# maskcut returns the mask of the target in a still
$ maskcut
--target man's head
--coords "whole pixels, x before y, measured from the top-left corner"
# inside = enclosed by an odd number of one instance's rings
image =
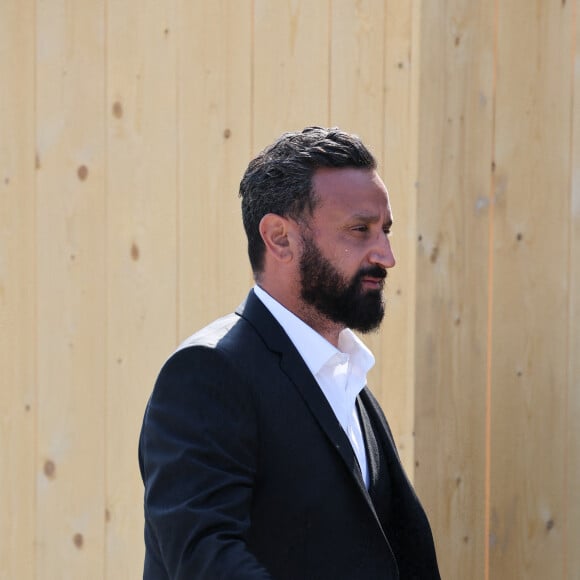
[[[260,222],[265,215],[270,213],[298,220],[310,216],[318,203],[313,187],[313,176],[319,168],[345,168],[376,169],[375,159],[359,138],[334,128],[307,127],[301,132],[285,133],[250,162],[241,182],[239,194],[242,199],[242,218],[248,241],[248,254],[255,277],[258,278],[264,264],[265,245],[259,230]]]
[[[250,163],[240,186],[244,223],[248,237],[249,254],[256,280],[271,295],[332,342],[344,326],[367,332],[379,326],[384,313],[382,290],[387,269],[395,264],[388,237],[392,219],[387,191],[376,171],[375,159],[358,138],[334,129],[308,128],[301,133],[285,134]]]

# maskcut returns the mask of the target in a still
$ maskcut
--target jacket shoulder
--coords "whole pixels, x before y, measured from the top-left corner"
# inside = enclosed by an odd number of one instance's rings
[[[203,346],[211,348],[215,348],[216,346],[224,337],[240,320],[239,315],[232,313],[215,320],[205,327],[196,332],[184,340],[177,348],[175,352],[191,347],[198,346]]]

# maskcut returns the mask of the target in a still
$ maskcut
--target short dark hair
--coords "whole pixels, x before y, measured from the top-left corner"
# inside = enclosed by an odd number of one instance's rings
[[[316,170],[322,168],[347,168],[376,169],[376,160],[358,137],[335,128],[308,127],[300,132],[286,132],[250,162],[240,184],[239,194],[242,199],[242,218],[248,241],[248,253],[253,272],[257,274],[263,270],[264,264],[265,247],[259,231],[259,224],[264,215],[271,213],[295,219],[301,218],[306,210],[311,215],[317,204],[311,181]]]

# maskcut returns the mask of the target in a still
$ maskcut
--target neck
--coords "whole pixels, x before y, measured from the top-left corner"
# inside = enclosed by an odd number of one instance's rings
[[[323,315],[311,305],[301,303],[299,308],[292,311],[307,324],[334,346],[338,349],[338,343],[339,335],[345,327],[344,325],[332,321]]]
[[[267,276],[263,273],[260,277],[256,277],[256,283],[266,292],[291,312],[297,316],[312,328],[334,346],[338,348],[338,338],[341,331],[345,328],[344,324],[334,322],[321,313],[313,306],[307,303],[301,298],[299,284],[290,282],[280,283],[281,279],[288,279],[281,276]]]

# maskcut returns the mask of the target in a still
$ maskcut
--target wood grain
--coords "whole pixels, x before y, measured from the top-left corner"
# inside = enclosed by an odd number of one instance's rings
[[[256,153],[286,131],[296,131],[310,125],[328,125],[330,116],[329,103],[330,82],[329,77],[330,53],[330,0],[311,2],[304,0],[293,0],[276,4],[268,0],[254,0],[252,98],[253,121],[252,132],[252,152]]]
[[[498,5],[497,83],[494,157],[496,170],[495,183],[491,422],[490,525],[490,578],[524,578],[528,580],[563,577],[565,569],[566,419],[569,362],[568,357],[569,308],[568,267],[570,243],[569,196],[572,79],[570,61],[573,45],[571,4],[517,1]]]
[[[36,468],[35,427],[37,411],[36,389],[35,310],[35,239],[34,96],[35,90],[34,67],[34,3],[30,1],[0,3],[0,66],[3,87],[0,91],[0,463],[2,470],[0,477],[0,578],[33,578],[36,570],[35,549],[35,492]]]
[[[107,283],[106,500],[106,578],[137,578],[142,572],[144,550],[143,535],[142,485],[137,463],[136,446],[145,405],[161,365],[175,346],[177,339],[177,229],[178,218],[177,157],[177,55],[179,38],[177,5],[173,0],[147,0],[136,11],[133,2],[109,3],[107,15]]]
[[[580,32],[578,19],[580,14],[580,0],[575,3],[574,36],[574,52],[572,61],[573,77],[572,145],[570,174],[570,207],[569,300],[568,333],[569,331],[567,403],[567,452],[565,460],[567,473],[565,504],[566,516],[566,533],[564,543],[564,554],[566,571],[565,580],[580,580],[580,551],[577,546],[580,535],[580,423],[578,419],[580,415]]]
[[[183,339],[212,320],[234,310],[245,297],[252,283],[238,195],[240,180],[250,158],[252,111],[251,101],[252,41],[252,19],[251,2],[222,2],[180,1],[179,94],[178,168],[179,190],[179,338]]]
[[[359,135],[375,156],[381,173],[383,169],[383,148],[384,120],[382,113],[384,105],[385,9],[384,2],[369,0],[355,3],[341,0],[331,4],[330,96],[329,103],[331,119],[330,125]],[[396,332],[391,301],[387,316],[379,332],[361,337],[375,355],[376,363],[368,377],[368,382],[374,394],[383,402],[385,393],[389,392],[393,398],[398,390],[405,386],[399,374],[392,372],[391,359],[396,359],[400,352],[383,350],[385,328]],[[396,273],[389,278],[387,293],[392,295],[394,282],[389,282],[396,277]],[[381,379],[384,369],[389,369],[389,380],[387,385]],[[391,407],[389,414],[398,417],[397,409]],[[387,175],[382,175],[384,182],[389,183]]]
[[[366,0],[354,3],[347,0],[333,1],[331,6],[330,29],[331,33],[330,52],[330,91],[329,95],[330,117],[330,125],[336,125],[344,130],[358,134],[378,159],[382,162],[384,121],[382,117],[384,88],[384,62],[385,8],[384,2],[377,0]]]
[[[37,166],[37,293],[38,412],[37,435],[37,579],[102,578],[104,574],[105,401],[106,269],[105,247],[104,104],[104,1],[82,4],[38,1],[36,13],[37,47],[36,56]]]
[[[416,245],[417,255],[415,480],[419,495],[424,500],[433,525],[442,573],[445,578],[484,578],[484,526],[486,455],[486,389],[490,206],[493,76],[493,3],[450,0],[442,4],[422,4],[420,40],[421,67],[420,74]]]
[[[383,103],[384,117],[382,135],[382,167],[392,206],[394,222],[391,241],[397,262],[396,266],[389,274],[386,297],[388,310],[382,329],[380,350],[381,364],[377,369],[381,386],[379,396],[395,438],[401,458],[410,479],[414,478],[414,410],[415,400],[414,343],[415,339],[416,205],[417,153],[418,125],[419,56],[417,42],[419,29],[418,4],[390,1],[386,3],[384,18]]]

